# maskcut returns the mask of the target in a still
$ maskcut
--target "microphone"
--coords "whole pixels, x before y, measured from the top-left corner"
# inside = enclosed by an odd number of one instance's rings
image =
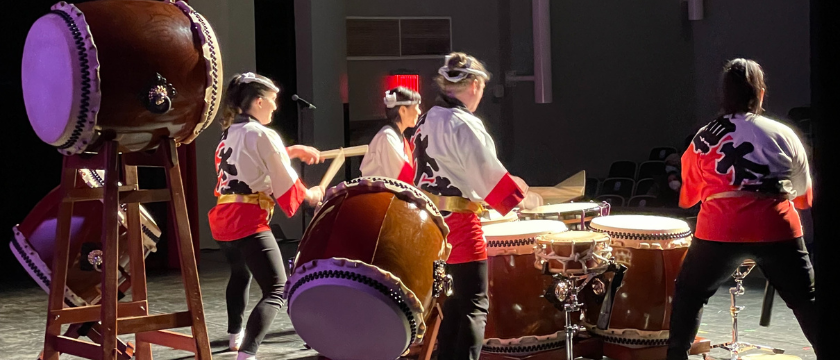
[[[312,104],[305,100],[301,98],[296,94],[293,94],[291,98],[293,101],[298,102],[301,107],[311,109],[313,110],[317,108]]]

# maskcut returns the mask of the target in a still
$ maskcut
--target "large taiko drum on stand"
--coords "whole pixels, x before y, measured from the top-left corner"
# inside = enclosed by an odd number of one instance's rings
[[[393,360],[405,352],[411,344],[421,341],[425,332],[425,323],[438,297],[450,284],[444,266],[451,247],[446,240],[449,230],[438,210],[428,198],[413,186],[394,179],[371,177],[364,177],[340,184],[328,190],[322,203],[317,210],[299,245],[299,253],[285,289],[289,315],[296,331],[311,348],[331,359],[350,359]]]
[[[667,345],[669,324],[676,279],[691,241],[691,230],[685,221],[664,217],[640,215],[615,215],[595,218],[590,225],[593,231],[605,233],[610,236],[613,249],[612,253],[617,263],[627,266],[622,283],[613,298],[596,298],[591,295],[586,299],[588,331],[604,338],[605,342],[632,349]]]
[[[69,155],[95,151],[103,140],[116,140],[120,145],[119,151],[126,152],[145,150],[157,146],[161,138],[172,138],[178,143],[190,143],[210,124],[217,113],[222,92],[222,57],[217,39],[207,20],[182,1],[112,0],[87,2],[76,5],[60,2],[52,7],[52,11],[35,22],[27,35],[22,62],[22,87],[27,113],[32,127],[41,140],[57,148],[62,154]]]
[[[67,283],[65,291],[65,302],[69,307],[99,304],[101,296],[100,288],[101,276],[97,269],[102,260],[101,245],[102,215],[102,202],[88,202],[81,206],[75,206],[71,222],[70,239],[70,259],[67,272]],[[49,292],[52,271],[57,219],[61,196],[58,187],[40,201],[24,220],[13,228],[14,238],[10,245],[12,251],[20,263],[41,288]],[[130,284],[130,273],[126,210],[121,208],[118,215],[121,227],[119,242],[120,255],[119,267],[120,271],[119,280],[121,291],[126,291]],[[146,210],[141,206],[141,229],[145,256],[156,250],[156,244],[161,236],[161,231]],[[78,175],[88,188],[103,187],[102,171],[81,170]]]
[[[482,229],[487,240],[489,312],[484,337],[483,352],[514,356],[521,356],[564,347],[565,314],[557,309],[543,295],[553,282],[552,278],[544,275],[534,267],[535,260],[534,249],[537,236],[564,232],[568,229],[562,222],[549,220],[534,220],[501,223],[483,226]]]

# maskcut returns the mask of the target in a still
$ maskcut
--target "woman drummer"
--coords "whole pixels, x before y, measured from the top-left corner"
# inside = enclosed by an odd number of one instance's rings
[[[482,98],[486,82],[491,78],[481,62],[466,54],[457,52],[448,55],[435,80],[441,90],[436,105],[421,117],[412,140],[414,147],[414,158],[417,168],[414,182],[441,210],[450,229],[448,240],[452,247],[451,255],[447,261],[447,271],[453,278],[454,294],[447,299],[443,307],[443,320],[438,338],[439,360],[459,359],[478,359],[482,346],[489,304],[487,258],[486,244],[478,215],[483,211],[482,201],[503,215],[522,203],[524,207],[531,208],[542,204],[539,195],[527,192],[527,185],[520,179],[510,175],[497,157],[494,141],[487,132],[482,121],[473,114]]]
[[[702,201],[694,237],[677,278],[670,322],[668,360],[683,360],[688,358],[688,352],[700,325],[703,306],[745,259],[753,259],[796,317],[806,337],[819,355],[820,345],[816,344],[818,327],[818,317],[815,296],[814,272],[803,239],[803,231],[798,210],[810,208],[812,201],[811,179],[806,151],[799,139],[791,128],[761,115],[765,91],[764,72],[758,63],[745,59],[735,59],[725,65],[721,79],[721,115],[699,130],[681,159],[682,185],[679,206],[689,208]]]
[[[360,168],[362,176],[379,176],[397,179],[412,185],[415,174],[411,143],[405,137],[404,133],[406,129],[413,128],[416,124],[421,111],[419,106],[421,98],[418,93],[404,87],[397,87],[386,92],[384,98],[385,110],[389,123],[379,130],[369,145],[368,152],[363,159]]]
[[[217,180],[215,191],[217,204],[208,215],[212,234],[231,266],[231,275],[226,292],[228,318],[229,348],[240,351],[236,360],[252,360],[277,313],[285,302],[281,297],[286,280],[281,253],[268,225],[276,203],[288,217],[293,216],[304,201],[314,206],[323,198],[324,190],[319,187],[306,188],[291,166],[290,159],[297,158],[309,164],[321,162],[319,151],[311,147],[298,145],[286,148],[278,134],[267,126],[272,120],[272,114],[277,109],[276,100],[279,89],[269,78],[252,73],[237,74],[230,82],[223,99],[222,136],[215,153]],[[252,274],[261,288],[263,296],[251,313],[244,331],[242,325]]]

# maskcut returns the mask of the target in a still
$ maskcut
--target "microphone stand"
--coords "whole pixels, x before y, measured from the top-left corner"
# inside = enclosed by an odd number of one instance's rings
[[[303,135],[303,126],[301,112],[310,108],[299,101],[293,101],[297,106],[297,121],[298,125],[297,132],[297,145],[302,145]],[[305,203],[301,210],[301,223],[302,227],[301,240],[306,228],[306,218]],[[300,179],[304,179],[304,174],[305,166],[304,162],[299,160],[299,173]]]

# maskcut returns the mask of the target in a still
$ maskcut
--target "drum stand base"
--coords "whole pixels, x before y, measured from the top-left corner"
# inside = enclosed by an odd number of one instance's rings
[[[116,360],[130,356],[129,349],[119,346],[118,334],[135,334],[136,345],[133,351],[137,360],[152,360],[151,343],[175,349],[194,352],[198,360],[212,359],[203,308],[196,263],[180,168],[174,140],[164,138],[154,152],[139,152],[120,155],[116,141],[105,141],[101,151],[94,155],[85,154],[64,157],[60,189],[63,199],[58,212],[52,276],[44,344],[43,360],[58,360],[61,352],[88,359]],[[170,211],[174,220],[171,226],[176,229],[173,245],[178,247],[181,268],[188,310],[176,313],[150,315],[146,279],[144,249],[142,242],[139,204],[145,202],[170,202]],[[103,201],[102,262],[100,267],[102,274],[101,299],[98,305],[64,308],[64,301],[69,255],[70,226],[75,202]],[[119,260],[119,225],[118,210],[122,205],[126,209],[131,283],[131,301],[120,302],[118,298]],[[138,187],[137,166],[160,167],[166,169],[167,189],[143,190]],[[97,344],[61,334],[62,324],[78,324],[98,322],[102,340]],[[78,169],[104,170],[105,175],[103,188],[75,189]],[[190,326],[193,335],[185,335],[167,330]],[[121,172],[124,177],[122,185],[119,179]]]
[[[742,283],[744,278],[748,275],[755,266],[755,262],[751,260],[745,260],[732,275],[736,283],[735,287],[730,288],[730,292],[731,304],[730,311],[732,318],[732,341],[720,344],[713,345],[712,348],[720,348],[730,351],[730,360],[738,360],[743,352],[751,350],[763,350],[771,352],[775,354],[783,354],[785,350],[763,345],[758,345],[745,342],[739,341],[738,326],[738,313],[746,307],[742,306],[736,306],[736,297],[743,295],[745,290]]]
[[[572,323],[571,319],[573,313],[581,310],[583,304],[578,301],[578,292],[598,274],[596,273],[590,273],[590,274],[574,276],[567,276],[563,274],[555,274],[554,277],[556,279],[553,285],[553,294],[548,294],[552,287],[547,290],[547,297],[553,295],[555,300],[549,300],[559,308],[562,304],[562,309],[565,313],[565,358],[568,360],[576,359],[576,354],[574,349],[575,343],[574,339],[577,332],[584,329]]]
[[[93,324],[85,331],[81,329],[86,326],[84,324],[72,324],[65,332],[63,336],[75,339],[84,336],[88,337],[91,340],[99,344],[102,342],[101,331],[98,324]],[[119,354],[119,360],[131,360],[134,356],[135,348],[135,344],[131,342],[124,342],[117,338],[117,343]],[[43,351],[39,355],[38,360],[44,360]]]

